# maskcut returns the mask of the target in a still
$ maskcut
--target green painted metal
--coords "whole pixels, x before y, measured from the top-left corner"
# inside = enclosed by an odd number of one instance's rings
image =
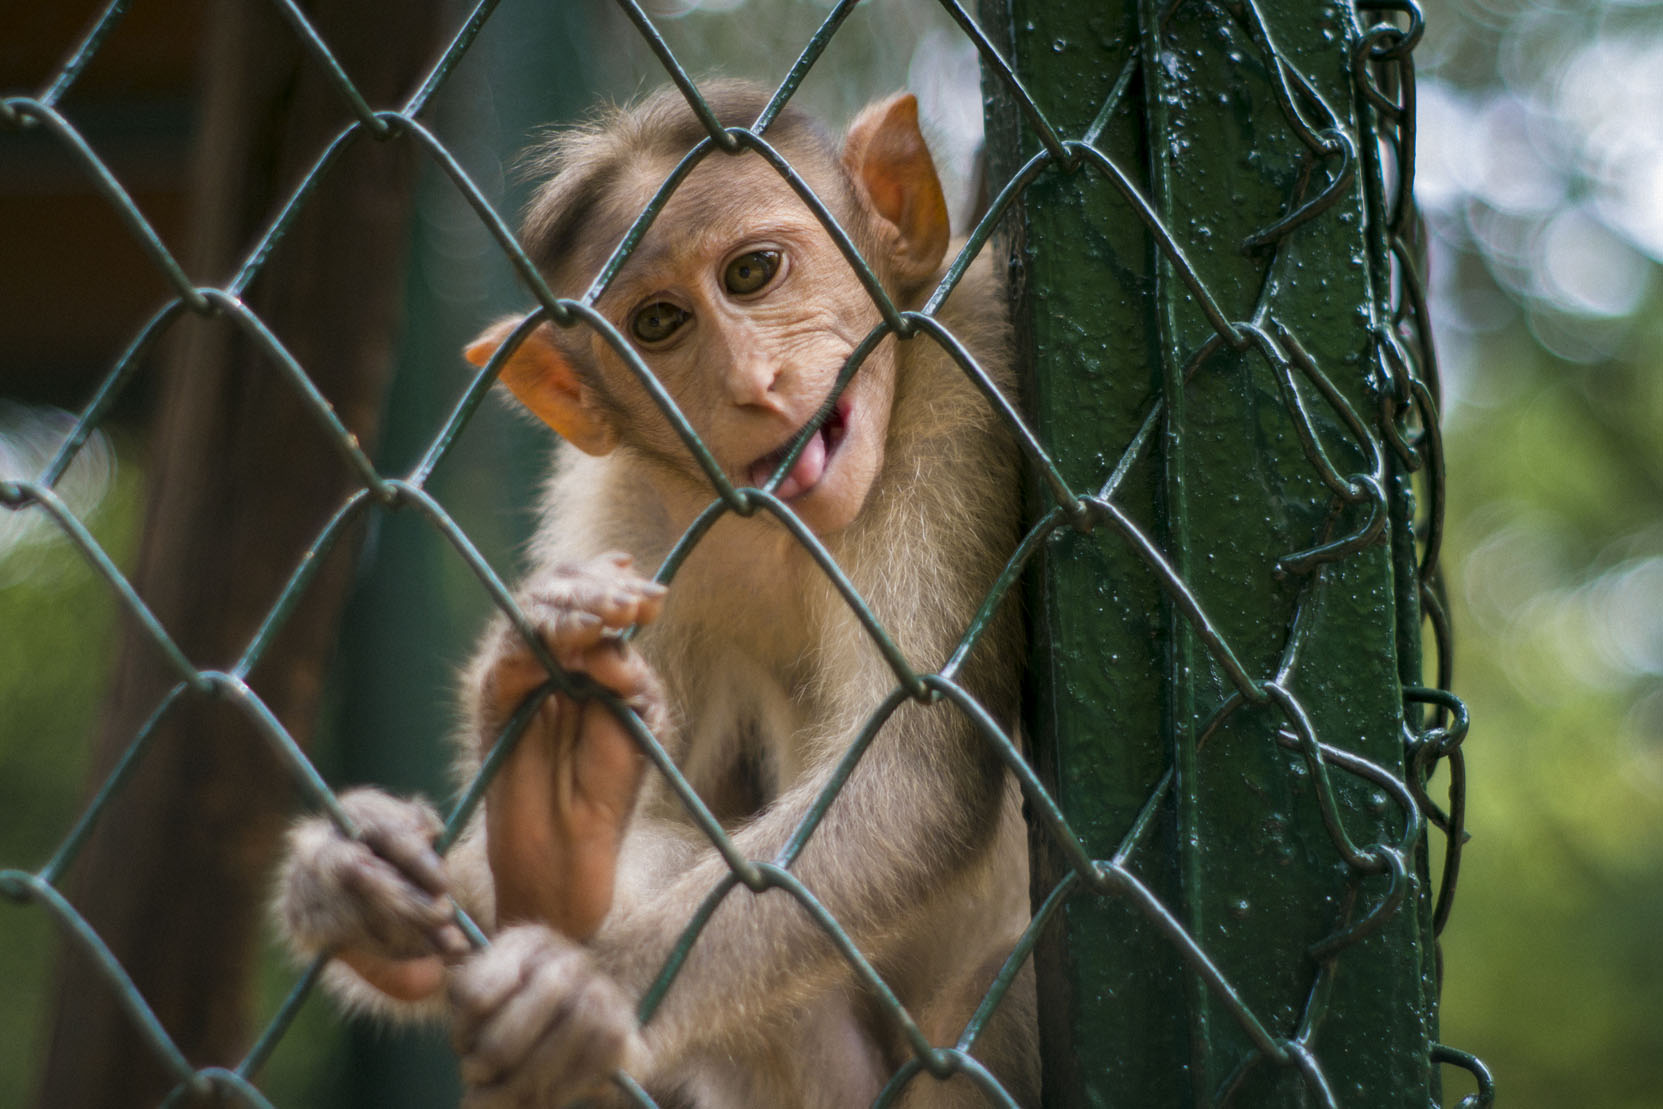
[[[1347,3],[1017,0],[983,6],[985,20],[1056,135],[1038,132],[1001,83],[989,81],[991,177],[1001,181],[1059,142],[1069,154],[1033,178],[1010,236],[1019,318],[1033,360],[1025,397],[1034,427],[1074,489],[1092,489],[1135,528],[1058,531],[1047,543],[1029,588],[1035,634],[1028,723],[1038,769],[1091,856],[1126,866],[1144,887],[1138,897],[1073,895],[1039,953],[1048,1105],[1425,1105],[1438,1099],[1435,950],[1419,772],[1408,764],[1418,745],[1422,585],[1432,576],[1416,563],[1442,507],[1414,534],[1413,473],[1436,448],[1435,403],[1411,448],[1400,424],[1412,413],[1381,368],[1425,322],[1393,307],[1405,298],[1388,256],[1407,237],[1406,204],[1388,216],[1375,133],[1386,118],[1400,158],[1412,145],[1412,111],[1393,111],[1376,80],[1406,80],[1418,11],[1402,31]],[[1069,879],[1073,864],[1050,836],[1035,836],[1035,902]],[[1427,481],[1441,503],[1441,472]]]

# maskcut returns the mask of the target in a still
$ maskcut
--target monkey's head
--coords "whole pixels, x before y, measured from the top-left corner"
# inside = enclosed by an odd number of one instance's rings
[[[845,362],[881,317],[853,270],[812,210],[759,154],[715,152],[688,173],[596,305],[668,391],[732,481],[760,486],[831,394]],[[842,225],[897,303],[908,307],[933,283],[949,241],[948,216],[939,180],[919,128],[914,97],[902,93],[866,108],[838,146],[804,115],[787,108],[765,134]],[[522,233],[528,252],[558,294],[573,295],[588,283],[683,155],[708,134],[676,90],[671,88],[578,130],[557,134],[534,160],[548,177],[530,206]],[[578,449],[594,455],[626,450],[648,460],[691,500],[710,498],[710,486],[639,378],[594,327],[543,325],[527,336],[502,367],[501,378],[523,404]],[[888,336],[867,356],[776,492],[819,535],[837,532],[856,518],[882,468],[896,381],[896,339]],[[720,82],[705,92],[723,126],[749,126],[768,101],[764,89]],[[510,318],[488,328],[466,351],[475,365],[483,365],[520,322]]]

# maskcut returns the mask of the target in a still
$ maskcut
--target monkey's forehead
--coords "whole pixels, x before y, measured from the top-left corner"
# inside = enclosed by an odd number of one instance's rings
[[[801,234],[824,234],[823,225],[811,208],[760,154],[750,150],[736,155],[712,153],[679,181],[620,271],[621,277],[723,251],[740,238],[773,230],[789,230]],[[561,284],[585,284],[598,272],[676,167],[674,160],[640,158],[627,165],[584,223],[571,258],[559,264]],[[845,185],[827,159],[798,159],[792,166],[831,210],[837,213]]]

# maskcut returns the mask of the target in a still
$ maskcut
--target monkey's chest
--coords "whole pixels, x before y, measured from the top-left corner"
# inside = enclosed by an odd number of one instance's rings
[[[810,741],[805,709],[776,676],[738,657],[728,659],[721,675],[713,675],[690,691],[681,709],[684,745],[678,763],[692,786],[713,813],[726,827],[742,823],[761,811],[805,772],[810,757],[805,747]]]

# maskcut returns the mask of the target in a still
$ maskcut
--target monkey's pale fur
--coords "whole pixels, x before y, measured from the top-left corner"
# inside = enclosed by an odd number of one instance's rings
[[[724,517],[694,548],[634,646],[662,680],[669,721],[658,737],[749,859],[772,860],[790,838],[855,737],[898,680],[844,599],[802,545],[767,513]],[[1026,843],[1018,792],[989,743],[956,707],[904,702],[878,733],[791,869],[851,936],[934,1044],[953,1044],[1028,919]],[[614,1045],[632,1072],[668,1107],[867,1105],[912,1052],[820,928],[785,890],[754,894],[738,885],[713,914],[637,1043]],[[877,477],[853,521],[820,540],[917,671],[937,670],[955,649],[1018,541],[1018,455],[988,400],[930,337],[893,344],[894,394]],[[558,568],[620,550],[646,569],[658,567],[712,492],[688,459],[634,446],[628,434],[606,455],[560,451],[531,550],[530,591]],[[594,965],[633,998],[649,987],[690,918],[729,871],[657,772],[648,771],[619,857],[615,900],[587,947]],[[1011,390],[1005,296],[988,263],[974,264],[937,316],[1005,393]],[[1023,973],[974,1050],[1021,1104],[1038,1104],[1032,977]],[[996,614],[956,677],[1002,727],[1014,729],[1021,647],[1016,614],[1008,603]],[[784,116],[769,135],[826,195],[869,259],[878,253],[868,215],[828,147],[799,116]],[[557,290],[585,279],[597,247],[553,209],[605,191],[569,177],[545,188],[527,223],[528,248],[551,235],[566,239],[558,256],[539,258]],[[545,165],[569,169],[575,159],[645,154],[660,179],[671,164],[644,136],[662,136],[645,116],[677,117],[677,102],[661,95],[629,117],[637,148],[615,120],[563,143]],[[495,926],[492,878],[477,825],[448,859],[451,890],[484,923]],[[480,698],[502,637],[495,628],[466,678],[461,773],[478,767]],[[907,1086],[906,1106],[980,1105],[983,1097],[964,1077],[942,1083],[922,1073]],[[748,123],[766,97],[744,86],[719,86],[713,96],[724,123]],[[339,912],[311,889],[305,899],[284,899],[289,932],[314,947],[308,912]],[[334,981],[351,999],[367,1000],[344,971]]]

